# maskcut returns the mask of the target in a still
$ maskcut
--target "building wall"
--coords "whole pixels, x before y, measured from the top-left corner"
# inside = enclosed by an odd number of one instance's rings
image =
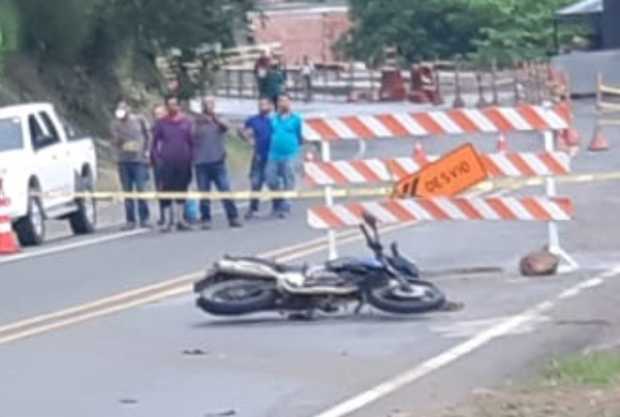
[[[252,24],[255,43],[281,42],[285,59],[288,64],[295,64],[300,62],[306,54],[314,62],[333,62],[337,60],[332,48],[343,34],[347,32],[351,26],[346,8],[314,8],[316,9],[269,12],[259,15],[252,16]]]
[[[603,30],[602,30],[604,49],[620,49],[620,0],[605,0],[602,22]]]

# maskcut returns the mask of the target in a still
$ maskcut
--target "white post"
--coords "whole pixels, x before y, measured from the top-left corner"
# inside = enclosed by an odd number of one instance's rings
[[[336,234],[334,230],[328,229],[327,235],[328,243],[328,256],[329,260],[334,260],[338,258]],[[331,150],[330,143],[326,141],[321,141],[321,157],[324,162],[331,162]],[[325,203],[328,207],[332,207],[334,204],[333,191],[333,187],[329,186],[324,187],[325,197]]]
[[[557,222],[551,221],[548,224],[548,241],[549,251],[560,258],[565,261],[566,265],[560,265],[558,272],[561,273],[568,273],[579,269],[579,264],[561,247]],[[552,177],[550,177],[545,180],[546,194],[548,198],[553,198],[557,196],[556,180]],[[548,130],[543,133],[546,152],[555,152],[554,136],[553,131]]]

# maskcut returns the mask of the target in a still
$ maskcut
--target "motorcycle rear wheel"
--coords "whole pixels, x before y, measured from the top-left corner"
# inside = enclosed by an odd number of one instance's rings
[[[422,287],[423,294],[419,294],[419,291],[410,293],[398,286],[394,287],[390,286],[373,288],[368,291],[367,295],[369,303],[375,307],[388,313],[401,314],[418,314],[439,309],[446,303],[446,297],[436,286],[431,283],[423,281],[415,281],[417,282],[409,284],[418,288]]]
[[[229,316],[242,315],[273,310],[275,306],[278,295],[276,289],[275,283],[264,281],[238,279],[224,281],[212,284],[203,289],[197,301],[197,305],[206,312],[214,315]]]

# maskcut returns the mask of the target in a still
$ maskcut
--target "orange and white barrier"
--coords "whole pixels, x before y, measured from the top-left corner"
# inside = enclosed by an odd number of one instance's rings
[[[311,186],[325,187],[325,206],[308,210],[308,221],[312,227],[328,230],[330,259],[337,256],[335,229],[359,225],[363,210],[371,212],[384,224],[419,220],[434,221],[459,220],[512,220],[548,222],[548,245],[551,252],[560,256],[569,266],[562,271],[576,270],[579,266],[561,247],[556,221],[570,220],[574,210],[570,200],[558,198],[554,176],[570,173],[570,159],[568,154],[555,152],[554,133],[572,128],[571,104],[564,102],[556,105],[550,103],[542,106],[524,105],[512,108],[494,107],[483,109],[459,109],[418,113],[406,113],[309,118],[304,125],[304,136],[307,140],[320,142],[322,161],[307,161],[305,168],[307,180]],[[483,164],[491,177],[521,177],[542,176],[547,177],[545,184],[546,197],[499,198],[491,199],[443,198],[435,199],[393,200],[335,205],[332,187],[397,181],[420,170],[424,165],[437,159],[426,155],[418,144],[413,156],[403,158],[331,161],[331,145],[345,140],[356,140],[362,144],[373,139],[404,138],[467,134],[490,134],[504,139],[497,154],[482,155]],[[508,153],[504,135],[510,132],[540,132],[544,143],[544,153]]]
[[[318,229],[335,229],[358,226],[363,223],[362,215],[366,211],[372,214],[383,224],[390,224],[415,221],[461,221],[466,220],[483,221],[568,221],[574,216],[574,206],[569,198],[525,197],[520,198],[512,197],[497,197],[495,198],[448,198],[399,200],[393,199],[377,202],[352,203],[343,205],[316,207],[308,211],[308,222],[311,227]]]
[[[306,182],[312,186],[333,186],[356,185],[397,181],[420,170],[426,164],[420,163],[416,157],[404,157],[391,159],[371,159],[352,161],[341,161],[327,162],[311,161],[305,163],[305,170]],[[544,152],[542,153],[499,153],[482,155],[482,161],[491,177],[519,177],[565,175],[570,173],[570,157],[564,152]],[[440,156],[427,156],[428,162],[436,161]]]
[[[513,108],[495,107],[484,109],[458,109],[447,111],[434,111],[422,113],[404,113],[339,117],[328,117],[307,119],[304,126],[304,137],[311,141],[368,140],[386,138],[406,138],[418,136],[441,135],[458,135],[478,133],[496,134],[517,131],[523,132],[527,131],[564,130],[570,127],[570,109],[565,105],[561,104],[550,108],[540,106],[526,105]]]

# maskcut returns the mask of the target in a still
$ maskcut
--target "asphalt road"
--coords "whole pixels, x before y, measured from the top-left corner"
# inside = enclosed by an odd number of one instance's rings
[[[398,410],[419,413],[462,400],[472,389],[497,385],[528,376],[536,366],[554,355],[607,341],[618,334],[618,257],[617,214],[620,203],[617,183],[560,186],[560,192],[576,198],[577,220],[561,226],[562,245],[581,262],[582,271],[550,279],[529,280],[518,277],[515,269],[520,256],[545,244],[545,224],[473,223],[427,224],[393,229],[385,238],[394,239],[428,271],[481,266],[501,267],[506,272],[483,275],[441,276],[434,278],[451,298],[466,303],[464,311],[411,317],[391,317],[367,310],[357,318],[347,314],[310,322],[290,322],[273,314],[228,321],[205,316],[194,307],[188,284],[199,277],[209,264],[224,254],[260,254],[296,262],[320,262],[326,254],[322,235],[305,227],[304,204],[296,205],[294,217],[286,222],[262,219],[237,232],[226,229],[222,219],[214,231],[163,236],[155,232],[126,235],[110,228],[94,236],[77,239],[59,238],[40,249],[28,250],[19,258],[0,258],[0,415],[13,417],[132,416],[198,416],[231,415],[250,417],[385,417]],[[619,150],[599,154],[581,153],[574,162],[575,172],[620,170]],[[372,155],[410,153],[411,141],[373,143],[367,152]],[[359,255],[366,252],[354,232],[342,236],[341,254]],[[592,117],[588,103],[578,103],[578,126],[586,138],[591,135]],[[540,138],[524,135],[508,138],[514,150],[540,149]],[[423,141],[429,153],[443,152],[460,142],[449,138]],[[495,140],[471,138],[482,150],[492,150]],[[354,149],[341,149],[337,154],[350,156]],[[541,193],[540,188],[518,192]],[[108,219],[113,224],[114,209]]]

